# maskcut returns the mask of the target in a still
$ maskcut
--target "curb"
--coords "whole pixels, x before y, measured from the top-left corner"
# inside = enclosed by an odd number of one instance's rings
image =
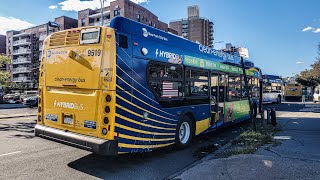
[[[174,180],[174,178],[180,175],[184,172],[193,167],[201,163],[211,159],[212,158],[217,154],[223,151],[229,147],[231,146],[231,142],[228,143],[224,145],[214,152],[196,161],[182,169],[173,174],[166,178],[164,179],[169,180]]]
[[[30,114],[31,115],[26,115],[14,116],[0,117],[0,119],[10,119],[15,118],[28,117],[36,116],[38,115],[34,115]]]

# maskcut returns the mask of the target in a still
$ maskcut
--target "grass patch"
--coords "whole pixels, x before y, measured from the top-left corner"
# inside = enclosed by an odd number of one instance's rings
[[[240,134],[238,137],[231,141],[232,146],[224,152],[223,153],[222,157],[228,157],[233,155],[242,154],[253,154],[260,147],[266,144],[271,144],[275,146],[279,145],[279,142],[275,141],[273,137],[275,133],[281,131],[281,127],[279,124],[275,126],[273,126],[269,124],[267,125],[259,119],[256,119],[256,127],[251,127],[246,131]]]

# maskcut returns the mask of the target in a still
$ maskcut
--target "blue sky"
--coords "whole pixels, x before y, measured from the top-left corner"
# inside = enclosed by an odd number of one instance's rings
[[[211,20],[215,23],[215,31],[214,36],[216,41],[230,42],[234,45],[248,48],[250,57],[265,73],[289,76],[302,70],[309,67],[315,60],[317,44],[320,40],[320,25],[320,1],[316,0],[220,0],[151,0],[147,3],[144,3],[145,0],[134,0],[148,9],[158,15],[159,19],[167,23],[171,20],[183,18],[187,16],[187,5],[198,5],[200,9],[200,15]],[[64,15],[77,18],[77,12],[70,10],[84,8],[82,4],[73,3],[79,0],[67,0],[69,3],[64,0],[16,0],[14,1],[7,1],[0,6],[0,34],[9,28],[23,28],[27,26],[40,24],[52,20],[56,17]],[[97,6],[97,2],[85,5],[85,7],[92,7]],[[216,44],[216,48],[221,48],[225,44]],[[53,9],[48,9],[51,5]],[[13,23],[8,24],[8,20]]]

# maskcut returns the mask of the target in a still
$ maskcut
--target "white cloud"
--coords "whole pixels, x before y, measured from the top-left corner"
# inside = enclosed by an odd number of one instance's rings
[[[58,5],[52,5],[47,8],[51,9],[57,9],[58,7]]]
[[[304,64],[304,62],[303,61],[300,61],[296,62],[296,64]]]
[[[69,11],[79,11],[81,10],[90,8],[91,9],[96,9],[97,7],[99,10],[101,6],[100,1],[101,0],[84,1],[76,0],[65,0],[57,4],[56,6],[60,6],[62,10]],[[149,3],[149,0],[130,0],[133,2],[138,4],[145,3]],[[114,0],[107,0],[104,5],[107,6],[109,6],[111,1],[116,1]],[[50,6],[49,7],[50,9]]]
[[[316,33],[320,33],[320,28],[317,28],[312,31],[312,32]]]
[[[302,31],[304,32],[309,31],[313,31],[315,28],[309,26],[309,27],[304,28]]]
[[[6,31],[13,30],[19,30],[27,28],[34,26],[34,25],[28,22],[12,17],[1,17],[0,15],[0,34],[6,34]]]

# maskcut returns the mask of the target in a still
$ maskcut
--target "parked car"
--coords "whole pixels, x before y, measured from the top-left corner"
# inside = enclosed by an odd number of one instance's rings
[[[23,101],[23,99],[34,96],[38,95],[38,91],[26,91],[20,95],[20,100]]]
[[[18,94],[7,94],[3,96],[3,102],[6,103],[12,103],[10,104],[18,103],[20,99],[20,95]]]
[[[28,97],[24,99],[23,98],[23,103],[26,107],[27,106],[31,108],[37,106],[38,106],[38,95],[34,96]]]

